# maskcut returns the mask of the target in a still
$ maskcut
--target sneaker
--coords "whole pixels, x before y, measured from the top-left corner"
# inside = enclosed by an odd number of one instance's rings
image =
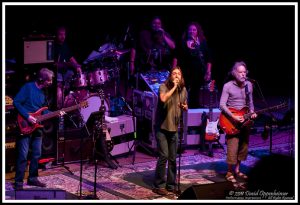
[[[27,183],[29,185],[41,187],[46,187],[46,184],[43,183],[38,180],[34,180],[32,181],[28,180]]]
[[[166,188],[167,191],[172,193],[176,193],[176,190],[173,188]]]
[[[154,188],[152,191],[157,194],[162,195],[167,195],[168,193],[168,191],[164,188]]]

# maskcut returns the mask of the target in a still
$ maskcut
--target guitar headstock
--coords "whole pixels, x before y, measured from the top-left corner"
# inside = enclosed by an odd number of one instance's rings
[[[208,87],[210,92],[213,92],[215,88],[215,80],[213,80],[209,82]]]
[[[85,108],[86,108],[90,105],[88,105],[88,101],[82,101],[84,102],[80,102],[80,107]]]
[[[98,90],[98,94],[100,98],[100,99],[104,99],[105,95],[103,90],[101,89]]]
[[[288,104],[285,100],[284,102],[276,106],[278,107],[275,108],[280,109],[288,108]]]

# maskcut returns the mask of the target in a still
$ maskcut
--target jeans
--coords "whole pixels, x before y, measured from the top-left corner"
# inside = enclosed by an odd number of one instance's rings
[[[174,189],[176,184],[176,169],[177,171],[176,163],[176,159],[178,140],[178,133],[176,132],[171,132],[164,130],[159,130],[156,134],[158,153],[159,158],[158,159],[156,166],[155,174],[154,187],[157,188],[163,188],[164,184],[167,189]],[[166,165],[168,161],[167,180],[165,180],[166,166]]]
[[[36,129],[31,135],[27,135],[19,136],[16,141],[17,155],[16,165],[15,182],[17,184],[23,184],[24,174],[25,176],[25,171],[27,163],[29,148],[31,149],[29,172],[29,175],[28,180],[32,181],[37,179],[38,175],[38,162],[41,156],[42,144],[42,132],[40,129]]]

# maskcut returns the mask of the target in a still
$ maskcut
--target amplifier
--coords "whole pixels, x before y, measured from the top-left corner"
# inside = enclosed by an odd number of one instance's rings
[[[36,40],[34,41],[24,41],[24,64],[28,64],[47,63],[53,63],[54,61],[54,48],[53,50],[54,44],[54,40]]]
[[[134,134],[136,127],[136,117],[135,117],[128,115],[122,115],[120,116],[112,118],[116,120],[109,122],[107,122],[107,127],[110,128],[110,135],[114,144],[113,150],[111,152],[112,156],[119,155],[124,153],[128,153],[134,142]]]
[[[107,122],[107,128],[110,128],[110,136],[113,137],[135,132],[136,124],[136,118],[129,115],[121,115],[117,117],[112,118],[115,119],[110,121],[112,122]]]

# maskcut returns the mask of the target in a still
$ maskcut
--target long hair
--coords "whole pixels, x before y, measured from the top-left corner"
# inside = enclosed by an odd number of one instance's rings
[[[173,85],[174,87],[174,84],[172,80],[172,72],[176,69],[178,69],[181,73],[181,80],[179,86],[181,91],[185,86],[185,82],[181,68],[178,66],[176,66],[172,68],[166,81],[164,82],[167,87],[169,90],[172,89]]]
[[[188,30],[190,26],[194,25],[197,29],[197,36],[199,39],[201,43],[202,41],[206,40],[206,38],[204,34],[204,32],[200,24],[196,22],[190,22],[187,26],[185,31],[184,32],[182,36],[182,40],[184,41],[188,39]]]

